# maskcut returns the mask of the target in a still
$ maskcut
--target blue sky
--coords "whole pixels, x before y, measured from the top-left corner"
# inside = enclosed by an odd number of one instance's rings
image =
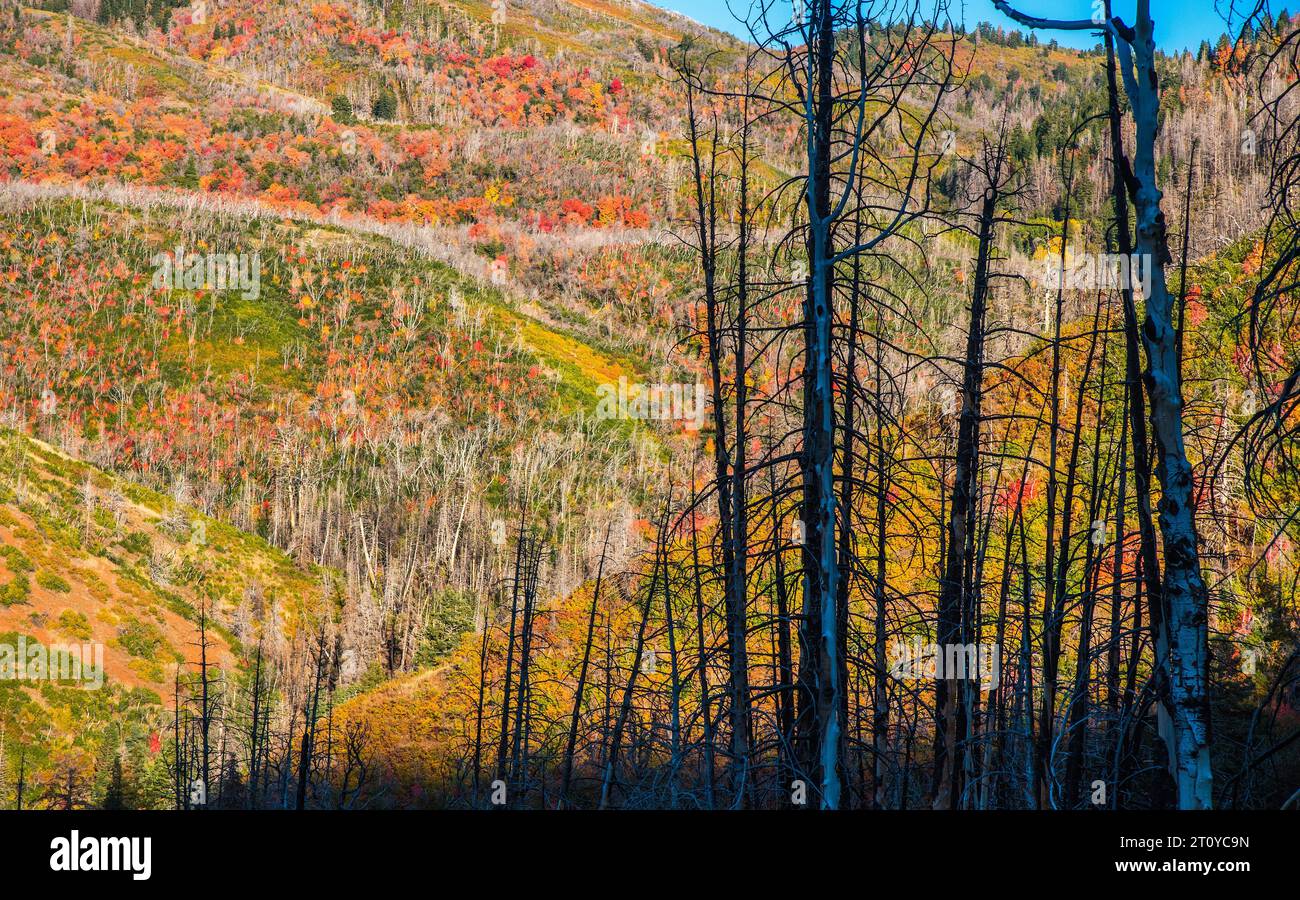
[[[1164,50],[1195,49],[1203,39],[1213,43],[1227,29],[1214,0],[1152,0],[1157,45]],[[677,11],[705,24],[738,33],[736,22],[727,7],[727,0],[649,0],[660,6]],[[1012,6],[1026,13],[1045,17],[1086,19],[1091,17],[1091,0],[1013,0]],[[958,20],[963,6],[968,27],[983,20],[1012,29],[1018,26],[994,8],[991,0],[951,0],[953,20]],[[1045,41],[1055,37],[1064,46],[1091,47],[1098,41],[1086,32],[1055,32],[1050,35],[1040,35]],[[1135,0],[1112,0],[1114,11],[1127,21],[1131,21]],[[745,10],[750,0],[731,0],[733,8]],[[1226,8],[1228,0],[1219,0],[1219,6]],[[1239,7],[1250,0],[1238,0]],[[1274,8],[1284,5],[1275,2]]]

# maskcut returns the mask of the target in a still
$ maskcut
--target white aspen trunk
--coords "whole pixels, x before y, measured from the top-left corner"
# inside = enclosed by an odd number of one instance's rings
[[[1132,44],[1136,72],[1125,58],[1124,77],[1136,124],[1134,171],[1138,186],[1134,202],[1136,215],[1136,249],[1151,271],[1151,293],[1146,299],[1142,335],[1149,365],[1144,377],[1150,400],[1150,418],[1157,451],[1156,473],[1163,493],[1158,506],[1165,564],[1164,591],[1169,648],[1168,670],[1173,711],[1171,754],[1180,808],[1195,809],[1212,807],[1208,686],[1208,594],[1201,575],[1194,518],[1193,478],[1184,442],[1177,332],[1173,325],[1174,301],[1166,285],[1165,266],[1169,260],[1165,222],[1156,181],[1155,141],[1158,129],[1159,101],[1149,0],[1139,0]]]

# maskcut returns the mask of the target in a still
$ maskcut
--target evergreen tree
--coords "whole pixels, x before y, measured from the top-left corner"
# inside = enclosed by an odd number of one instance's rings
[[[372,114],[376,119],[385,120],[393,120],[397,114],[397,100],[395,94],[387,87],[383,87],[372,103]]]
[[[120,752],[114,758],[111,769],[110,778],[103,798],[100,805],[104,810],[120,810],[128,808],[125,801],[123,770],[122,758]]]
[[[351,124],[354,120],[354,110],[351,102],[346,96],[338,95],[331,98],[331,107],[334,119],[338,122],[344,124]]]

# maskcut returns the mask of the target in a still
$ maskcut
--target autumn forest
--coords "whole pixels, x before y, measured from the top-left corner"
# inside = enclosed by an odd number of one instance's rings
[[[733,2],[727,32],[635,0],[0,0],[0,808],[8,810],[1275,810],[1300,807],[1300,20],[1268,0],[1217,3],[1214,34],[1187,49],[1167,43],[1168,6],[1146,0],[1074,4],[997,0],[979,23],[948,0]]]

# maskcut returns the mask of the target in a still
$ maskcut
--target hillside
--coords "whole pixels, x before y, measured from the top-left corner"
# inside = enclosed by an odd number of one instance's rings
[[[256,647],[285,672],[302,671],[313,628],[326,619],[343,624],[341,685],[437,659],[481,613],[472,596],[501,577],[509,499],[523,491],[538,514],[551,516],[557,547],[555,583],[573,578],[586,528],[574,515],[575,504],[609,505],[637,496],[648,470],[632,462],[658,453],[623,422],[593,420],[585,404],[601,384],[638,375],[635,360],[588,344],[530,304],[450,270],[421,239],[281,217],[257,207],[204,207],[142,192],[85,193],[48,186],[0,197],[7,309],[0,336],[7,357],[3,393],[10,421],[89,460],[92,466],[40,443],[19,444],[3,470],[42,504],[37,513],[20,504],[2,533],[15,550],[13,604],[0,613],[0,624],[45,642],[72,633],[105,645],[109,685],[146,689],[162,707],[129,717],[138,731],[124,753],[142,771],[141,740],[164,731],[176,661],[194,665],[197,598],[205,597],[225,649],[208,651],[233,702]],[[242,254],[258,256],[261,276],[251,289],[195,290],[153,282],[165,257],[183,277],[186,257],[236,237]],[[429,538],[449,521],[460,526],[450,543]],[[10,728],[12,747],[41,732]],[[491,458],[520,461],[522,467],[483,465]],[[192,704],[194,683],[188,671],[181,681]],[[107,778],[103,762],[82,767]],[[87,731],[91,744],[109,734]]]
[[[9,748],[21,748],[30,803],[47,777],[49,801],[72,794],[73,804],[91,802],[103,788],[107,761],[120,752],[142,773],[153,764],[175,715],[175,682],[201,663],[199,609],[209,615],[206,662],[210,669],[234,674],[242,657],[242,642],[254,641],[265,621],[287,636],[316,614],[330,575],[300,567],[261,539],[239,532],[177,500],[79,462],[40,441],[7,430],[0,434],[0,536],[3,573],[0,632],[6,647],[33,646],[100,649],[81,658],[81,677],[43,684],[38,674],[9,673],[0,683],[3,699],[0,729]],[[5,778],[16,777],[6,758]]]

